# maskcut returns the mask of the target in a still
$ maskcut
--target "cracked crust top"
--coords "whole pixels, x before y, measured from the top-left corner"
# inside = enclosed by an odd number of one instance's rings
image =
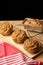
[[[40,44],[37,40],[31,39],[27,39],[24,43],[24,50],[25,48],[28,52],[33,53],[35,53],[39,51],[41,48]]]
[[[0,34],[4,35],[8,35],[12,32],[13,28],[13,25],[11,23],[7,22],[4,22],[0,23]]]
[[[12,33],[12,37],[14,41],[19,43],[23,43],[25,39],[26,40],[27,39],[27,35],[26,35],[25,31],[21,30],[16,30]]]

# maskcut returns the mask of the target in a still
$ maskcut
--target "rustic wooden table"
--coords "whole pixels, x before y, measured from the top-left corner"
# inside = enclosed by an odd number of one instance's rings
[[[33,58],[37,60],[43,61],[43,53],[42,53],[35,58]],[[8,21],[11,22],[13,24],[13,22],[14,22],[14,24],[17,24],[18,23],[18,21]],[[19,19],[19,23],[21,23]],[[3,21],[0,21],[0,22],[3,22]],[[17,22],[15,23],[15,22]]]
[[[39,54],[36,58],[33,58],[37,60],[43,61],[43,53]],[[18,24],[18,22],[21,24],[23,22],[19,20],[19,21],[15,21],[16,23],[14,24]],[[43,26],[43,21],[42,24]],[[10,22],[12,22],[11,20]]]

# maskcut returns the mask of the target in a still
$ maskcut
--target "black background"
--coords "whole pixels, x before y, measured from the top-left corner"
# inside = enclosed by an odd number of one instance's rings
[[[41,4],[37,4],[36,2],[36,6],[34,2],[34,6],[32,2],[32,4],[30,3],[29,5],[29,1],[27,5],[27,3],[23,4],[25,3],[20,3],[16,4],[18,3],[15,4],[15,2],[9,2],[7,3],[4,4],[4,2],[2,6],[0,5],[1,6],[0,9],[0,20],[21,20],[25,18],[32,18],[43,19],[43,6]]]

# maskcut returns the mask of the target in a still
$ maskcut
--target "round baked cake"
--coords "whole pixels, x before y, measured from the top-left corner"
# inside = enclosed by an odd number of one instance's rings
[[[9,35],[13,30],[13,25],[11,23],[7,22],[3,22],[1,23],[0,24],[0,34],[5,35]]]
[[[26,31],[20,30],[16,30],[12,33],[12,37],[14,41],[18,43],[22,43],[28,38],[25,32]]]
[[[24,49],[31,53],[36,53],[41,50],[41,46],[39,42],[35,40],[31,39],[26,39],[28,40],[24,41],[24,45],[23,43],[24,47]]]

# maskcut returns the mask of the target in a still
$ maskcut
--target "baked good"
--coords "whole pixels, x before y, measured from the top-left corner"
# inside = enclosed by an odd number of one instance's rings
[[[26,20],[22,23],[27,24],[34,26],[42,26],[39,20],[40,19],[34,19],[30,20],[32,19],[28,20],[29,19]]]
[[[21,30],[16,30],[12,33],[12,37],[14,41],[18,43],[22,43],[27,39],[27,35],[26,35],[25,31]]]
[[[28,52],[32,53],[36,53],[41,50],[41,46],[39,42],[37,40],[31,39],[27,39],[24,43],[23,45],[25,50],[26,49]]]
[[[1,23],[0,24],[0,34],[5,35],[9,35],[13,30],[13,25],[11,23],[7,22],[3,22]]]

